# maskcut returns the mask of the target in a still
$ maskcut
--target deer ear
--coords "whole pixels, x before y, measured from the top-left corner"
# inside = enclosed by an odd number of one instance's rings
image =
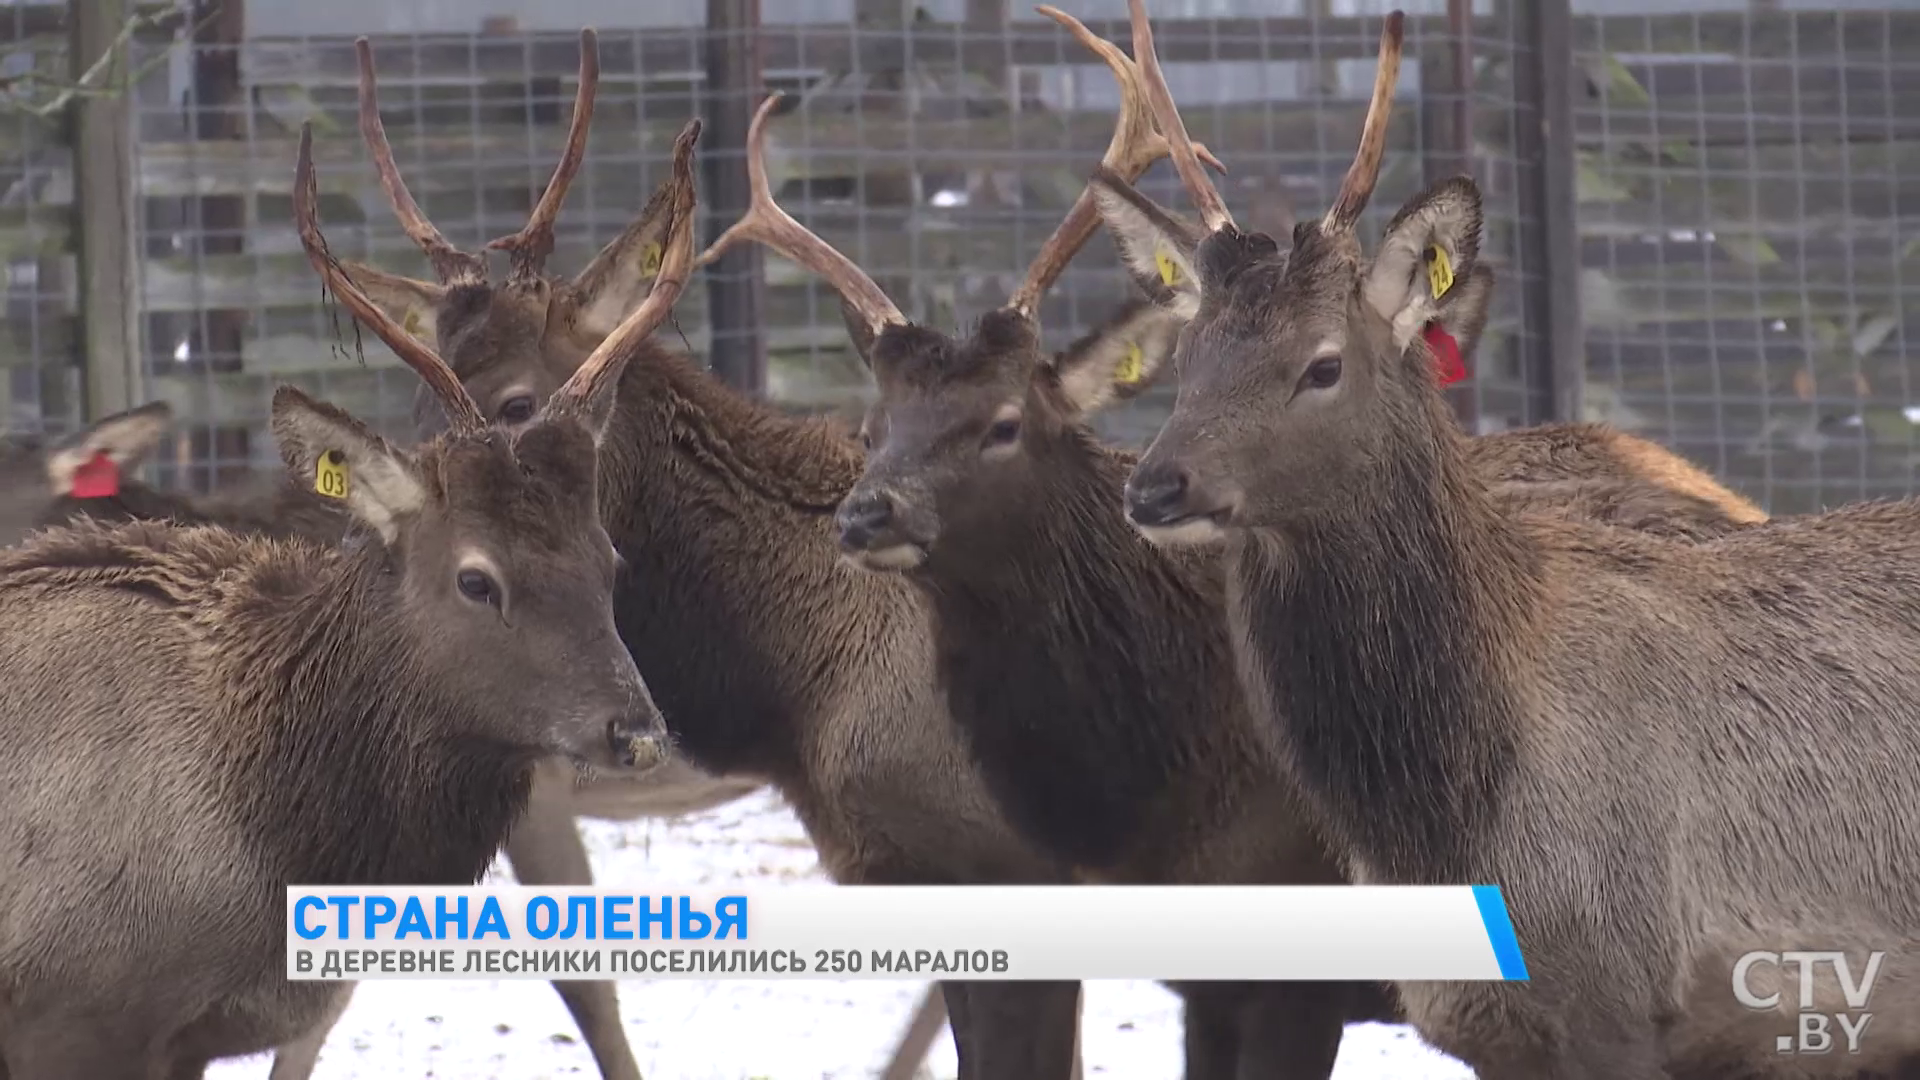
[[[1365,299],[1392,327],[1396,346],[1403,349],[1440,313],[1451,290],[1474,279],[1482,224],[1481,198],[1476,184],[1467,177],[1456,177],[1440,183],[1406,203],[1389,224],[1379,250],[1366,273],[1363,287]]]
[[[1199,309],[1201,294],[1199,278],[1194,272],[1194,253],[1202,236],[1200,229],[1181,221],[1140,194],[1133,187],[1103,167],[1096,172],[1090,185],[1103,221],[1120,254],[1122,263],[1141,290],[1182,322],[1191,320]]]
[[[277,387],[272,401],[271,427],[283,459],[295,482],[326,496],[342,500],[353,517],[374,528],[388,545],[396,541],[402,519],[422,509],[427,490],[411,460],[353,417],[337,407],[312,398],[290,385]]]
[[[386,314],[416,338],[432,347],[437,345],[437,312],[446,290],[440,285],[386,272],[365,264],[342,261],[342,266],[350,280],[360,287]]]
[[[116,474],[139,467],[150,455],[173,421],[172,408],[165,402],[156,401],[106,417],[64,440],[46,455],[46,469],[52,493],[56,498],[73,495],[76,478],[84,467],[102,455],[111,461]]]
[[[1050,366],[1072,415],[1084,416],[1133,397],[1152,385],[1172,354],[1184,321],[1166,306],[1136,299],[1052,359]]]
[[[621,235],[612,240],[572,282],[578,305],[577,323],[581,329],[602,336],[612,333],[647,296],[661,267],[674,203],[671,177],[658,187],[638,216]]]

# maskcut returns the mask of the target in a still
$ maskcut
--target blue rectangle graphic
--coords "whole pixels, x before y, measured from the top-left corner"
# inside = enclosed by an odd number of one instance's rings
[[[1506,907],[1500,885],[1474,885],[1473,892],[1503,979],[1517,981],[1528,981],[1528,974],[1522,953]]]

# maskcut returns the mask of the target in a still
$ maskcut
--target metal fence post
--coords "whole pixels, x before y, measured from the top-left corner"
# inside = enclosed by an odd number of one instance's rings
[[[711,243],[748,208],[749,194],[744,148],[750,122],[760,102],[762,83],[759,50],[760,0],[708,0],[703,111],[707,124],[702,147],[704,196],[711,208],[707,241]],[[764,307],[764,256],[758,244],[739,244],[713,262],[707,276],[709,323],[709,367],[718,377],[744,393],[763,397],[767,388],[765,337],[762,326]]]
[[[1580,299],[1581,256],[1577,217],[1575,128],[1572,104],[1572,17],[1569,0],[1526,0],[1509,5],[1508,13],[1519,25],[1516,39],[1527,44],[1529,53],[1515,69],[1515,130],[1525,168],[1521,182],[1522,260],[1526,270],[1523,305],[1529,336],[1539,344],[1528,362],[1529,416],[1531,422],[1580,419],[1584,373],[1584,346]]]
[[[134,175],[131,86],[125,93],[76,94],[70,107],[75,179],[73,206],[78,253],[79,322],[84,368],[84,416],[91,421],[133,406],[141,392],[139,304],[136,292]],[[133,11],[127,0],[71,0],[69,62],[75,82],[109,50],[117,53],[107,84],[129,78],[128,45],[116,42]]]

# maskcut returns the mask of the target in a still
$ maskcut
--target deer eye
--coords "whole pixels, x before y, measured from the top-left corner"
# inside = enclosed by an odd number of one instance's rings
[[[456,577],[456,583],[462,595],[473,602],[490,605],[496,604],[499,597],[499,588],[488,574],[478,569],[467,568],[459,571]]]
[[[987,435],[988,445],[1003,446],[1012,443],[1018,439],[1021,431],[1021,421],[1017,418],[1004,418],[996,421],[990,426]]]
[[[1325,356],[1314,360],[1308,367],[1302,378],[1303,385],[1318,389],[1323,389],[1331,387],[1338,383],[1342,373],[1342,362],[1339,356]]]
[[[870,452],[873,446],[871,431],[863,427],[858,435],[863,449]]]
[[[501,420],[515,424],[526,422],[534,416],[536,409],[534,399],[526,394],[510,398],[500,407],[498,414]]]

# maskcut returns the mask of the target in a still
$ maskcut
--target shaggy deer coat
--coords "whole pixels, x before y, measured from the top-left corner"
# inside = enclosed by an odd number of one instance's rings
[[[209,524],[252,535],[305,538],[322,544],[338,544],[348,535],[353,521],[336,500],[314,494],[311,483],[297,483],[281,469],[202,497],[157,490],[126,475],[146,460],[173,420],[166,403],[154,402],[107,417],[45,449],[21,439],[0,466],[0,535],[12,535],[15,542],[32,530],[84,517],[98,521],[167,520],[183,524]],[[670,817],[709,809],[759,788],[753,780],[713,777],[676,754],[656,768],[641,775],[583,774],[559,759],[539,765],[524,814],[511,831],[505,849],[517,879],[527,884],[591,884],[591,873],[573,815],[613,818]],[[604,1076],[612,1080],[639,1077],[622,1029],[612,983],[572,981],[554,984],[576,1018]],[[270,1080],[307,1080],[334,1023],[330,1021],[276,1051]],[[118,488],[112,495],[75,496],[78,467],[100,455],[113,462]]]
[[[294,190],[295,219],[308,256],[331,290],[435,390],[453,427],[417,453],[401,454],[347,415],[284,386],[274,396],[273,429],[291,475],[312,478],[324,461],[346,478],[337,497],[378,540],[348,550],[154,522],[57,528],[0,555],[0,677],[14,706],[0,730],[0,912],[0,1073],[21,1080],[169,1080],[198,1076],[210,1060],[284,1044],[337,1014],[342,987],[285,980],[284,889],[290,884],[455,884],[482,874],[522,807],[536,763],[558,755],[591,767],[650,767],[666,757],[664,726],[614,628],[611,595],[616,556],[598,519],[596,448],[628,350],[665,317],[690,267],[695,123],[678,140],[668,252],[653,293],[557,391],[533,423],[517,433],[492,431],[445,364],[382,315],[332,259],[318,228],[310,130],[302,129]]]
[[[1152,536],[1170,543],[1226,534],[1230,559],[1229,616],[1244,685],[1274,731],[1278,751],[1360,882],[1503,885],[1532,981],[1525,983],[1406,983],[1399,996],[1423,1035],[1489,1079],[1892,1076],[1920,1063],[1920,799],[1920,561],[1920,501],[1872,504],[1692,537],[1502,508],[1436,385],[1421,334],[1449,277],[1473,271],[1480,251],[1480,194],[1464,177],[1437,185],[1399,210],[1372,261],[1362,258],[1354,227],[1377,175],[1401,32],[1392,16],[1361,153],[1327,219],[1298,229],[1291,252],[1237,227],[1191,158],[1181,170],[1209,228],[1190,258],[1200,304],[1174,359],[1183,382],[1176,410],[1129,480],[1128,513]],[[1795,1033],[1801,991],[1825,1014],[1874,1015],[1856,1046],[1828,1055],[1782,1055],[1775,1040]],[[1865,1001],[1850,1002],[1830,973],[1738,965],[1743,954],[1841,949],[1858,981],[1883,952]],[[1764,1003],[1742,1005],[1735,980]]]
[[[841,542],[856,563],[879,570],[903,570],[931,603],[940,687],[989,788],[1024,836],[1092,881],[1162,884],[1331,883],[1342,879],[1286,769],[1274,758],[1241,690],[1226,621],[1225,576],[1218,550],[1156,549],[1126,522],[1121,506],[1135,456],[1100,446],[1082,421],[1083,414],[1155,373],[1095,339],[1041,363],[1031,321],[1001,309],[964,341],[912,326],[882,330],[870,352],[881,393],[865,425],[874,447],[864,476],[840,509]],[[1484,437],[1472,444],[1475,471],[1500,487],[1502,506],[1629,522],[1657,531],[1707,536],[1738,527],[1715,498],[1731,496],[1668,455],[1585,428],[1555,428]],[[1370,986],[1188,983],[1188,1076],[1327,1076],[1346,1020],[1390,1019],[1392,1008]],[[1440,315],[1470,354],[1490,290],[1487,276]],[[1139,336],[1171,336],[1176,311],[1146,307],[1135,317],[1152,325]]]

